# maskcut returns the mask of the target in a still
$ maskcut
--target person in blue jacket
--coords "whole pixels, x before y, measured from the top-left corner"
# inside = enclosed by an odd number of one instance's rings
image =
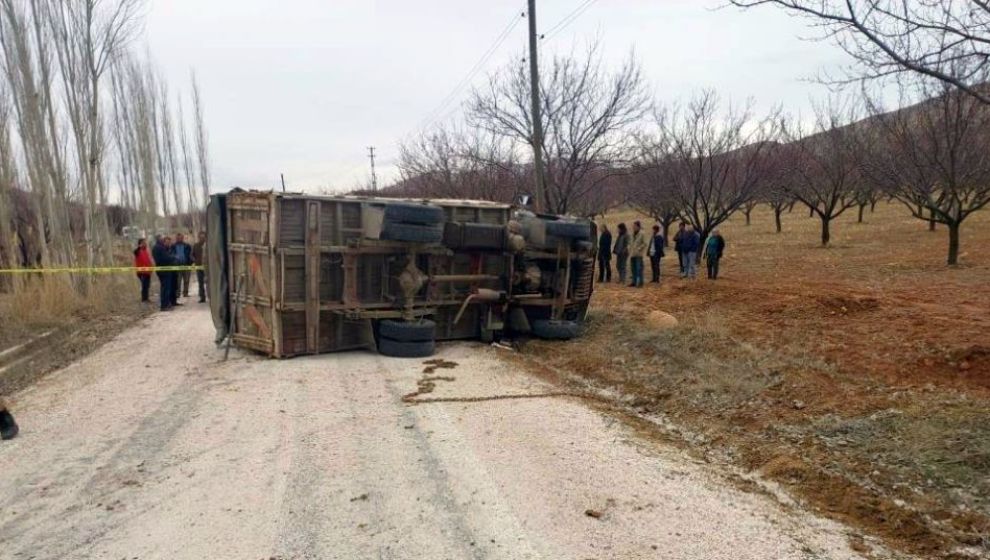
[[[175,303],[175,273],[168,271],[160,271],[155,271],[159,281],[160,311],[167,311],[173,308]],[[155,244],[152,250],[152,258],[154,259],[156,267],[175,266],[175,259],[171,247],[171,238],[158,236],[157,235]]]
[[[687,224],[682,240],[682,248],[684,255],[685,272],[681,277],[693,279],[697,277],[697,270],[698,254],[701,247],[701,241],[699,233],[694,229],[693,225]]]

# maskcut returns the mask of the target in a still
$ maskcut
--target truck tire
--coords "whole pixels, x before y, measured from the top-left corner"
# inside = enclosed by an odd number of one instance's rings
[[[575,321],[553,320],[537,320],[532,322],[532,333],[539,338],[555,340],[567,340],[575,338],[580,335],[581,325]]]
[[[435,352],[435,343],[433,340],[425,341],[411,342],[397,341],[382,337],[379,339],[378,348],[379,353],[385,356],[403,358],[419,358],[432,356]]]
[[[591,235],[591,229],[587,223],[583,223],[562,221],[547,221],[545,225],[546,235],[579,240],[589,240]]]
[[[5,440],[13,439],[19,433],[19,428],[11,413],[5,409],[0,410],[0,439]]]
[[[430,320],[426,320],[409,322],[390,320],[382,320],[379,324],[379,333],[380,337],[400,342],[422,342],[431,341],[435,340],[436,323]]]
[[[401,223],[425,225],[434,225],[443,223],[445,219],[443,208],[422,204],[389,203],[385,206],[384,213],[384,217],[385,221]]]
[[[439,225],[432,225],[410,224],[386,221],[383,226],[382,231],[382,238],[388,240],[428,244],[439,243],[443,237],[443,228]]]

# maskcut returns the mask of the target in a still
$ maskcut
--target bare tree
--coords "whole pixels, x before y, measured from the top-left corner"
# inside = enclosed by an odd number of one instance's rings
[[[630,177],[627,200],[628,204],[657,221],[660,225],[665,242],[669,241],[669,230],[671,225],[681,218],[680,200],[674,193],[678,186],[672,175],[665,167],[672,164],[665,143],[661,138],[639,135],[638,140],[639,146],[638,155],[633,166],[634,174]]]
[[[17,171],[10,131],[11,117],[11,110],[8,95],[4,88],[0,86],[0,268],[16,268],[18,263],[15,247],[15,231],[13,227],[13,203],[12,196],[17,180]],[[13,279],[11,275],[0,275],[0,289],[11,289]]]
[[[50,11],[46,15],[51,27],[65,92],[66,103],[75,141],[76,157],[82,179],[85,207],[84,215],[87,257],[87,262],[91,267],[96,261],[96,250],[100,250],[105,261],[112,260],[111,240],[104,209],[107,203],[107,188],[104,178],[104,154],[106,145],[101,109],[102,78],[139,28],[139,14],[143,0],[53,0]]]
[[[746,8],[764,5],[776,6],[796,15],[808,17],[823,31],[824,38],[831,39],[853,58],[855,65],[848,73],[847,79],[877,79],[907,73],[914,73],[935,79],[966,92],[986,104],[990,104],[990,94],[979,86],[985,80],[990,69],[990,3],[985,0],[730,0],[732,4]]]
[[[400,146],[399,168],[406,190],[419,196],[450,198],[473,198],[507,201],[514,199],[521,184],[521,169],[516,160],[516,154],[512,144],[499,136],[476,129],[466,130],[446,125],[439,125]]]
[[[209,196],[211,185],[210,166],[208,144],[208,136],[204,118],[204,110],[197,79],[194,72],[191,72],[191,77],[195,131],[195,142],[200,184],[203,196],[203,203],[209,200]]]
[[[808,207],[811,213],[818,216],[821,221],[821,246],[827,246],[831,239],[831,224],[834,219],[857,203],[856,192],[863,179],[860,172],[861,156],[860,128],[852,125],[858,120],[856,111],[838,102],[831,102],[825,106],[816,108],[816,119],[811,134],[806,135],[798,123],[792,123],[785,127],[785,137],[790,143],[782,152],[785,171],[792,178],[782,184],[784,189]]]
[[[197,182],[194,170],[196,163],[193,158],[190,144],[187,133],[182,101],[180,96],[177,101],[177,116],[178,128],[177,132],[179,139],[182,164],[182,176],[186,186],[186,193],[189,203],[189,210],[192,214],[194,231],[201,231],[200,217],[201,211],[208,200],[208,193],[203,193],[204,198],[200,199],[200,194],[194,189]]]
[[[789,150],[782,145],[777,144],[768,152],[769,164],[767,179],[761,191],[761,201],[769,206],[773,211],[776,234],[782,233],[782,215],[785,209],[789,212],[797,201],[788,188],[788,181],[792,180],[787,171],[787,164],[785,157]]]
[[[737,110],[731,107],[722,111],[717,95],[709,90],[697,96],[682,109],[676,109],[670,113],[659,111],[656,116],[660,145],[655,148],[656,153],[667,153],[666,164],[659,167],[668,177],[664,180],[675,187],[671,191],[683,217],[697,229],[704,243],[709,234],[755,196],[761,184],[769,179],[771,168],[770,152],[776,144],[779,120],[774,115],[758,121],[754,120],[750,109]]]
[[[926,101],[886,113],[877,101],[870,103],[874,126],[870,127],[877,137],[864,166],[865,173],[906,206],[916,218],[946,224],[949,234],[947,264],[958,264],[961,224],[973,213],[990,204],[990,106],[947,86],[922,81],[917,86]]]
[[[13,0],[1,0],[0,5],[0,47],[3,51],[3,69],[13,103],[26,172],[32,193],[32,204],[41,264],[45,266],[52,262],[69,262],[72,258],[71,243],[69,243],[68,223],[60,193],[65,196],[65,182],[58,158],[58,140],[51,137],[54,131],[47,126],[52,109],[43,71],[48,68],[46,51],[37,51],[32,41],[30,15],[24,8],[24,4]],[[38,45],[44,45],[45,41],[39,40]]]
[[[544,134],[542,146],[546,159],[546,199],[544,207],[558,213],[566,213],[619,170],[632,145],[629,129],[650,112],[651,104],[639,64],[631,57],[613,73],[605,69],[596,45],[592,45],[581,59],[571,56],[555,56],[541,69],[540,100]],[[533,139],[530,98],[530,83],[528,71],[514,63],[491,77],[487,88],[474,91],[468,107],[468,122],[472,125],[524,144],[532,145]]]

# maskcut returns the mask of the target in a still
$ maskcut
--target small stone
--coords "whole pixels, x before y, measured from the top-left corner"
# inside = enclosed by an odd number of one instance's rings
[[[596,519],[600,519],[603,515],[604,514],[600,511],[592,509],[588,509],[585,511],[585,515]]]

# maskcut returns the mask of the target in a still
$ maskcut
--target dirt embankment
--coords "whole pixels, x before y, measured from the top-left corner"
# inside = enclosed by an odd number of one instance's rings
[[[969,225],[965,266],[950,269],[941,264],[944,232],[932,234],[896,206],[880,207],[865,225],[842,221],[837,245],[826,250],[813,246],[815,221],[788,215],[785,235],[775,234],[756,214],[751,229],[735,221],[722,228],[730,245],[721,280],[688,282],[676,278],[676,254],[666,260],[664,284],[636,290],[614,284],[597,287],[587,337],[567,344],[530,343],[522,352],[531,362],[578,375],[581,383],[614,391],[617,400],[646,416],[665,418],[682,442],[710,458],[764,474],[825,514],[860,527],[902,550],[926,557],[957,558],[990,557],[990,334],[990,300],[979,295],[990,283],[990,255],[977,247],[990,240],[990,223],[983,217]]]
[[[140,302],[138,282],[130,274],[117,276],[94,276],[88,288],[84,289],[73,285],[67,277],[32,277],[29,282],[15,293],[0,293],[0,373],[0,396],[11,394],[30,385],[42,377],[92,352],[143,317],[157,309],[157,304]]]

